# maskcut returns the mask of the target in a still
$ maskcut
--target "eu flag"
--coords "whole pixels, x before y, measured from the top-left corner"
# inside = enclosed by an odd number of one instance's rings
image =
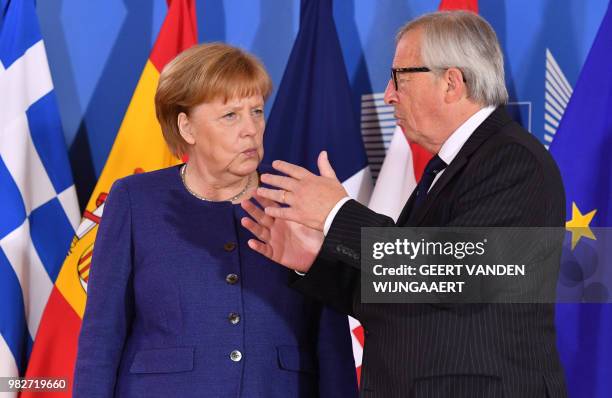
[[[609,6],[590,52],[584,65],[574,91],[550,149],[560,168],[566,190],[568,222],[567,227],[579,227],[580,233],[573,232],[572,243],[578,253],[581,246],[594,237],[590,228],[612,226],[612,159],[609,152],[612,144],[612,36],[612,7]],[[612,304],[558,304],[557,309],[557,324],[560,355],[566,371],[570,397],[608,398],[612,391]],[[608,268],[612,264],[602,264]]]

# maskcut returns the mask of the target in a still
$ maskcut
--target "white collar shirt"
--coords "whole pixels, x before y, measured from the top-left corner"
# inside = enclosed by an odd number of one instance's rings
[[[448,166],[452,162],[466,142],[473,133],[490,115],[496,108],[493,106],[488,106],[481,109],[469,118],[451,134],[447,140],[443,144],[438,153],[438,155]],[[444,172],[443,170],[437,174],[429,190],[434,186],[436,182]]]

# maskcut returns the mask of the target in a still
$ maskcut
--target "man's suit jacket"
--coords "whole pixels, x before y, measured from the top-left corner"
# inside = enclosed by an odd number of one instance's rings
[[[178,166],[127,177],[115,182],[106,203],[94,250],[88,289],[88,299],[81,331],[75,372],[74,397],[92,398],[129,397],[248,397],[272,398],[353,397],[357,395],[356,378],[347,317],[291,289],[286,283],[289,271],[248,248],[247,241],[254,236],[239,223],[247,214],[241,207],[227,202],[205,202],[191,195],[182,183]]]
[[[554,323],[554,306],[550,304],[470,304],[447,306],[424,304],[362,304],[360,298],[360,227],[401,226],[469,226],[559,227],[565,224],[565,198],[560,174],[552,158],[539,142],[508,116],[503,108],[498,108],[477,128],[429,192],[423,205],[413,212],[414,195],[410,198],[396,224],[392,219],[374,212],[352,200],[346,203],[337,214],[326,237],[322,251],[305,277],[292,276],[294,288],[328,303],[360,320],[366,330],[362,374],[362,397],[562,397],[566,395],[563,373],[557,353]]]

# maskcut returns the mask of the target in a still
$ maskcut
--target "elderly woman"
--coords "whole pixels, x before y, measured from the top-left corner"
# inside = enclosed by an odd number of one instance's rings
[[[239,222],[246,214],[238,202],[248,199],[259,183],[259,167],[263,155],[264,103],[271,90],[270,77],[257,59],[241,50],[222,44],[202,44],[183,52],[163,70],[155,98],[156,110],[167,145],[177,157],[188,156],[188,163],[152,172],[130,176],[116,181],[108,197],[93,256],[87,304],[80,337],[74,384],[75,397],[349,397],[356,395],[355,373],[347,318],[305,298],[287,286],[288,272],[247,247],[247,241],[253,237]]]

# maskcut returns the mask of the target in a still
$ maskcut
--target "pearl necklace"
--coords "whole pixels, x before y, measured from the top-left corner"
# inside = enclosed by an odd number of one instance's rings
[[[185,179],[186,171],[187,164],[184,164],[181,168],[180,173],[183,185],[184,185],[188,192],[197,198],[204,201],[213,202],[217,202],[216,200],[212,200],[204,197],[198,194],[189,188],[187,184]],[[237,194],[223,201],[228,201],[233,202],[240,198],[247,190],[251,183],[252,175],[251,173],[247,178],[247,182],[244,188]]]

